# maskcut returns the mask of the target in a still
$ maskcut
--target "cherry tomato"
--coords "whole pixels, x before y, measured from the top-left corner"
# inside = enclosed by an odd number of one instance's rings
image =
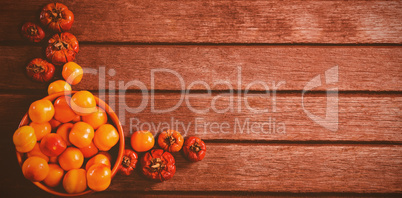
[[[37,139],[33,128],[30,126],[22,126],[16,130],[13,136],[13,141],[15,145],[17,151],[21,153],[25,153],[31,151],[34,147],[36,143]]]
[[[102,125],[106,124],[108,120],[108,118],[106,112],[101,108],[97,107],[97,110],[93,113],[82,117],[82,120],[87,123],[89,124],[95,129],[99,128]]]
[[[27,65],[26,70],[28,76],[32,79],[39,82],[48,82],[54,77],[55,69],[54,65],[40,58],[35,58]]]
[[[176,171],[175,160],[173,156],[168,152],[165,151],[161,149],[153,149],[145,154],[141,160],[141,165],[143,174],[147,177],[154,180],[165,181],[171,179],[174,175]]]
[[[72,85],[74,85],[78,84],[81,80],[83,76],[83,69],[79,65],[74,62],[68,62],[63,66],[62,75],[66,82],[67,82]]]
[[[69,147],[58,157],[58,161],[62,169],[68,171],[72,169],[77,169],[81,167],[83,163],[84,159],[82,152],[77,148],[73,147]]]
[[[59,165],[55,164],[49,164],[49,171],[48,175],[43,181],[46,185],[50,187],[54,187],[58,186],[61,182],[64,175],[64,171]]]
[[[74,125],[75,124],[69,123],[65,123],[60,126],[59,127],[56,132],[56,133],[60,135],[66,143],[67,146],[70,146],[71,144],[71,142],[69,140],[69,136],[70,132]]]
[[[71,91],[72,89],[70,85],[66,82],[62,80],[58,80],[56,81],[55,81],[49,84],[48,89],[48,94],[50,95],[54,93],[63,92]]]
[[[96,110],[96,102],[95,98],[92,93],[91,93],[88,91],[79,91],[74,94],[71,99],[71,107],[75,113],[81,116],[85,116],[94,113]]]
[[[49,122],[51,126],[52,129],[57,129],[60,124],[61,126],[61,122],[58,121],[53,118],[53,120],[52,118]]]
[[[39,143],[36,143],[34,147],[31,151],[27,153],[27,157],[30,157],[35,156],[43,158],[46,162],[49,162],[49,157],[42,153],[41,149],[40,151]]]
[[[110,169],[111,165],[110,160],[106,155],[102,154],[97,154],[88,161],[85,167],[86,170],[88,171],[90,167],[96,164],[103,164],[109,167]]]
[[[92,141],[91,144],[89,146],[80,148],[80,149],[83,154],[85,158],[89,158],[93,156],[98,153],[98,149],[94,144]]]
[[[123,158],[121,164],[118,169],[120,174],[124,175],[128,175],[127,176],[131,174],[135,168],[138,160],[138,156],[137,153],[130,149],[125,149],[124,151]]]
[[[32,121],[38,123],[42,123],[49,122],[53,117],[55,112],[53,104],[48,100],[44,99],[33,102],[30,106],[29,111],[28,110],[29,117]]]
[[[133,133],[131,137],[131,145],[134,150],[138,152],[144,152],[149,150],[153,148],[155,141],[153,136],[151,132],[147,131],[137,131]]]
[[[158,138],[158,143],[160,147],[166,151],[173,152],[178,152],[182,148],[184,140],[181,134],[178,132],[174,130],[168,130],[161,133]]]
[[[85,191],[87,187],[86,171],[83,169],[71,169],[73,170],[69,170],[65,175],[63,179],[63,186],[66,192],[71,194],[74,193],[79,193]]]
[[[40,20],[43,25],[49,28],[54,31],[59,32],[68,31],[71,27],[74,21],[74,16],[72,12],[63,4],[59,3],[50,3],[43,8],[40,14]]]
[[[75,57],[79,50],[79,46],[78,42],[76,38],[73,34],[66,32],[62,32],[64,33],[56,34],[51,38],[49,39],[47,48],[46,49],[46,58],[55,65],[59,66],[64,64],[70,61],[73,61]]]
[[[24,162],[22,166],[22,171],[25,178],[34,182],[38,182],[44,180],[47,176],[49,172],[49,168],[48,164],[45,160],[41,158],[36,156],[32,156],[32,157],[27,158]]]
[[[103,164],[96,164],[92,166],[89,169],[87,173],[87,177],[88,187],[93,190],[96,191],[101,191],[106,190],[109,186],[111,182],[111,168]]]
[[[199,138],[195,137],[190,137],[184,142],[183,152],[187,159],[193,162],[196,162],[201,160],[205,157],[206,151],[206,146],[204,142]]]
[[[55,133],[50,133],[43,137],[42,141],[40,141],[40,145],[39,146],[42,153],[50,157],[55,157],[59,155],[65,150],[66,150],[67,146],[66,142],[64,140],[59,134]]]
[[[114,145],[116,145],[119,140],[119,135],[116,129],[112,125],[108,124],[104,124],[97,129],[94,138],[94,143],[97,148],[102,151],[107,151],[111,149]]]
[[[21,31],[23,37],[28,40],[36,43],[42,41],[45,36],[45,32],[43,30],[40,26],[36,24],[31,22],[27,22],[22,26],[22,30]]]
[[[75,113],[70,107],[69,103],[71,100],[71,98],[67,96],[62,96],[58,98],[57,98],[54,103],[55,112],[54,117],[57,120],[63,123],[69,122],[73,120],[77,115]]]
[[[49,122],[40,123],[32,122],[28,125],[34,128],[35,133],[37,140],[38,141],[39,141],[46,135],[50,133],[52,128]]]
[[[92,127],[88,124],[84,122],[76,122],[70,132],[69,137],[70,142],[75,146],[79,148],[86,147],[90,145],[94,137],[94,131]]]

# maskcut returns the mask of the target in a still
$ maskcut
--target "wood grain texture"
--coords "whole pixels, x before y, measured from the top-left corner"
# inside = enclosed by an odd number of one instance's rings
[[[401,110],[402,106],[402,98],[398,96],[357,96],[340,95],[339,100],[339,111],[338,130],[333,132],[321,126],[309,118],[304,111],[301,102],[301,95],[276,95],[276,106],[270,97],[259,94],[250,94],[240,98],[241,108],[239,113],[238,96],[233,97],[233,111],[220,112],[229,107],[231,97],[223,95],[208,96],[204,94],[191,94],[182,97],[187,98],[191,107],[186,104],[186,99],[178,105],[178,108],[166,113],[157,113],[151,109],[154,105],[156,110],[163,110],[173,107],[180,102],[180,94],[156,94],[153,106],[149,97],[143,96],[139,93],[120,94],[122,95],[104,97],[111,107],[115,110],[123,125],[124,133],[128,136],[139,129],[149,130],[155,135],[159,132],[168,128],[179,130],[185,136],[195,135],[207,140],[232,141],[244,140],[295,141],[347,141],[402,142]],[[19,95],[1,94],[0,102],[8,105],[0,107],[1,116],[5,118],[0,121],[0,127],[8,131],[14,131],[19,121],[28,109],[30,103],[40,98],[40,95],[31,96],[23,94]],[[315,115],[325,117],[326,109],[326,96],[307,95],[304,100],[304,109]],[[208,112],[195,112],[191,108],[198,110],[210,108]],[[269,111],[266,113],[257,113],[252,109]],[[273,113],[273,105],[277,110]],[[143,101],[144,107],[139,106]],[[214,105],[210,105],[214,99]]]
[[[252,1],[215,0],[211,1],[169,1],[155,0],[149,1],[137,0],[122,0],[110,2],[106,0],[96,1],[72,1],[62,0],[74,13],[76,21],[71,31],[77,36],[80,41],[109,42],[151,42],[174,43],[396,43],[401,44],[402,26],[401,22],[402,14],[402,5],[400,1],[345,1],[341,0],[331,1],[302,1],[298,0],[286,1],[264,1],[260,0]],[[38,21],[39,10],[50,1],[40,0],[31,1],[1,1],[0,9],[0,40],[9,42],[21,40],[18,34],[18,25],[24,21]]]
[[[398,47],[320,47],[298,46],[272,46],[268,47],[258,46],[158,46],[116,45],[83,45],[75,61],[86,69],[94,69],[98,74],[85,74],[81,83],[73,88],[90,90],[105,89],[140,89],[136,86],[123,87],[130,82],[136,80],[142,82],[147,89],[151,89],[151,71],[158,69],[166,69],[176,72],[183,80],[183,88],[177,76],[168,72],[155,72],[154,89],[161,90],[178,90],[191,88],[193,90],[203,90],[207,89],[205,85],[199,84],[190,87],[191,83],[198,81],[204,81],[213,90],[243,89],[256,90],[263,90],[267,88],[259,84],[251,84],[256,81],[262,81],[267,84],[268,90],[302,90],[307,83],[317,75],[321,75],[322,85],[313,90],[325,90],[330,87],[337,87],[341,91],[401,91],[402,77],[402,48]],[[34,89],[47,89],[47,85],[35,84],[25,76],[24,68],[30,60],[36,57],[43,57],[43,51],[40,47],[10,46],[0,47],[0,60],[4,72],[0,73],[0,89],[7,90]],[[325,71],[337,65],[339,69],[338,84],[325,85]],[[220,81],[223,81],[230,85],[220,84],[214,85]],[[115,86],[109,86],[110,82],[114,82]],[[61,74],[60,69],[55,73]],[[104,83],[99,83],[100,78]],[[102,72],[101,67],[105,67]]]

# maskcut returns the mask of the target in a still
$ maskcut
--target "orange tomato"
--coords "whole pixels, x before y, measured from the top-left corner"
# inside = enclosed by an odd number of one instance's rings
[[[100,151],[99,154],[102,154],[106,156],[111,163],[112,159],[112,158],[109,152],[104,151]]]
[[[63,123],[66,123],[71,121],[77,116],[74,111],[70,108],[69,102],[71,101],[71,97],[65,96],[61,96],[55,100],[54,105],[55,110],[54,119],[55,119]]]
[[[93,139],[94,135],[94,131],[91,125],[88,124],[84,122],[76,122],[70,132],[69,137],[70,142],[74,145],[79,148],[86,147],[90,145]]]
[[[89,124],[95,129],[99,128],[102,125],[107,123],[108,118],[106,113],[103,109],[98,107],[96,112],[93,113],[82,117],[82,120],[87,123]]]
[[[64,123],[66,124],[62,124],[57,130],[56,133],[60,135],[66,143],[67,146],[70,146],[71,144],[69,140],[69,136],[70,132],[74,125],[75,124],[69,123]]]
[[[64,171],[59,165],[55,164],[49,164],[49,171],[48,175],[43,181],[46,185],[50,187],[54,187],[58,186],[61,182],[64,175]]]
[[[22,126],[16,130],[13,136],[13,141],[18,152],[25,153],[31,151],[34,147],[36,143],[37,139],[33,128],[30,126]]]
[[[102,154],[97,154],[88,161],[85,167],[86,170],[88,171],[90,167],[96,164],[103,164],[109,167],[110,169],[111,165],[110,160],[106,155]]]
[[[81,80],[83,76],[83,69],[79,65],[74,62],[68,62],[63,66],[62,75],[63,77],[69,84],[74,85],[78,84]]]
[[[137,131],[133,133],[131,137],[131,145],[134,150],[138,152],[144,152],[149,150],[152,148],[153,148],[155,142],[154,137],[151,132],[147,131]]]
[[[61,123],[62,122],[55,120],[54,118],[49,121],[49,122],[51,126],[52,129],[56,129]]]
[[[38,141],[39,141],[46,135],[50,133],[51,133],[52,128],[49,122],[40,123],[32,122],[28,125],[34,128],[35,133],[37,140]]]
[[[82,152],[77,148],[73,147],[69,147],[59,156],[58,160],[61,167],[62,168],[67,171],[73,169],[77,169],[81,167],[83,163],[84,159]]]
[[[49,122],[53,117],[55,112],[53,104],[48,100],[44,99],[33,102],[30,106],[29,111],[28,110],[29,117],[32,121],[38,123],[42,123]]]
[[[112,125],[108,124],[104,124],[97,129],[94,138],[94,143],[97,148],[102,151],[107,151],[111,149],[119,140],[119,135],[116,129]]]
[[[110,167],[107,166],[103,164],[97,164],[90,167],[87,173],[87,177],[88,187],[93,190],[96,191],[101,191],[106,190],[109,186],[111,182],[111,172]]]
[[[69,194],[75,193],[79,193],[84,191],[87,187],[86,171],[83,169],[72,169],[66,173],[63,179],[63,186],[67,193],[71,193]]]
[[[81,116],[89,115],[90,114],[95,112],[96,110],[96,102],[94,97],[93,94],[88,91],[79,91],[74,94],[71,99],[71,107],[75,113]]]
[[[49,172],[49,168],[48,164],[45,160],[41,158],[36,156],[32,156],[32,157],[27,158],[24,162],[22,166],[22,170],[24,177],[34,182],[38,182],[44,180],[47,176]]]
[[[34,147],[31,151],[27,153],[27,157],[30,157],[35,156],[43,158],[46,162],[49,162],[49,157],[42,153],[41,149],[40,151],[39,143],[36,143]]]
[[[94,144],[92,141],[91,144],[89,146],[80,148],[80,151],[84,154],[82,155],[86,158],[89,158],[93,156],[98,153],[98,149]]]
[[[59,80],[55,81],[50,84],[49,83],[48,90],[48,94],[50,95],[54,93],[70,91],[72,90],[70,84],[69,85],[66,81],[62,80]]]
[[[54,133],[50,133],[43,137],[43,138],[40,143],[40,149],[42,152],[44,154],[50,157],[54,157],[60,155],[67,147],[66,143],[62,137],[58,134]]]
[[[71,121],[75,123],[81,121],[81,116],[77,115],[76,116],[76,117]]]

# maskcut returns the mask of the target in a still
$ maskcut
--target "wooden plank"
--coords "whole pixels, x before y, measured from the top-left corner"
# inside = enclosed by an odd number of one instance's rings
[[[175,93],[155,94],[154,99],[154,105],[152,105],[150,97],[143,96],[139,93],[131,93],[114,96],[112,92],[108,97],[102,96],[116,112],[122,122],[124,131],[127,137],[135,131],[143,129],[148,130],[155,134],[168,128],[179,130],[184,136],[198,136],[206,140],[229,141],[249,140],[272,141],[333,141],[402,142],[402,125],[401,118],[402,98],[398,95],[368,95],[364,96],[346,95],[340,95],[339,100],[338,127],[336,132],[332,131],[318,124],[307,116],[302,106],[302,100],[300,95],[289,95],[279,94],[273,103],[273,98],[260,94],[248,94],[240,99],[236,96],[233,97],[233,105],[229,105],[232,97],[222,94],[218,95],[192,94],[183,96],[183,101],[179,104],[181,96]],[[27,111],[29,104],[42,96],[38,95],[18,95],[2,94],[0,100],[3,105],[0,110],[1,114],[4,119],[0,120],[0,127],[10,131],[14,131],[23,114]],[[326,117],[327,96],[323,95],[306,95],[304,101],[304,109],[317,116]],[[164,113],[159,113],[155,110],[165,110],[173,107],[178,104],[177,109]],[[209,107],[208,112],[198,112],[193,110],[201,110]],[[233,106],[233,111],[221,112],[225,109]],[[268,110],[268,112],[256,112],[253,110]],[[329,99],[335,99],[331,95]],[[212,106],[212,100],[216,101]],[[144,106],[140,107],[142,101]]]
[[[331,192],[382,193],[392,193],[401,192],[402,147],[396,146],[328,145],[296,145],[258,144],[225,144],[207,143],[207,154],[203,161],[195,163],[191,163],[184,159],[182,155],[178,153],[174,154],[177,166],[177,172],[171,180],[161,183],[156,183],[145,178],[139,173],[135,172],[130,176],[123,176],[117,175],[113,180],[111,185],[105,193],[124,192],[130,192],[134,194],[138,192],[178,191],[182,192],[193,191],[213,192],[221,191],[226,192],[231,191],[240,192],[244,191],[255,192]],[[2,188],[12,191],[23,191],[28,189],[35,195],[41,191],[24,179],[16,163],[11,162],[12,167],[7,163],[1,164],[10,171],[1,174],[12,176],[6,181],[2,179]],[[2,143],[2,154],[8,151]],[[10,141],[2,139],[1,142]]]
[[[124,89],[127,84],[135,80],[142,82],[147,89],[151,89],[151,82],[155,82],[154,89],[161,90],[179,90],[183,89],[200,90],[207,89],[205,85],[200,84],[190,85],[196,81],[203,81],[213,90],[243,89],[256,90],[263,90],[267,88],[257,83],[253,85],[254,81],[262,81],[267,84],[268,90],[301,90],[317,75],[321,75],[322,85],[313,90],[326,90],[326,88],[338,87],[339,91],[401,91],[402,77],[402,48],[398,47],[320,47],[298,46],[247,46],[243,47],[233,46],[176,46],[98,45],[83,45],[80,52],[77,56],[77,63],[88,69],[94,69],[98,74],[86,74],[80,84],[73,88],[90,90],[105,89]],[[11,46],[5,46],[0,49],[0,61],[4,70],[0,75],[0,89],[7,90],[32,89],[46,89],[47,85],[32,82],[24,75],[24,66],[35,57],[42,57],[43,52],[39,47]],[[324,76],[326,70],[338,65],[338,83],[326,85]],[[155,72],[155,79],[151,78],[151,72],[157,69],[166,69],[177,73],[183,80],[183,87],[178,77],[169,72]],[[222,80],[231,86],[222,84],[213,85]],[[137,86],[130,86],[125,89],[139,89]],[[99,79],[104,79],[104,83],[99,83]],[[115,86],[108,86],[112,81]],[[119,87],[119,81],[124,83]],[[60,77],[61,71],[57,71]],[[109,73],[110,69],[115,72]]]
[[[402,16],[402,5],[400,1],[348,1],[344,0],[328,1],[306,1],[296,0],[279,2],[258,0],[254,1],[213,0],[209,1],[162,1],[158,0],[146,1],[139,1],[121,0],[112,2],[105,0],[95,2],[81,2],[62,0],[75,14],[75,22],[71,31],[77,36],[80,41],[109,42],[144,42],[181,43],[353,43],[401,43],[402,25],[400,20]],[[21,41],[18,33],[18,24],[27,21],[38,21],[39,10],[50,1],[42,0],[35,0],[31,1],[1,1],[0,9],[0,41]]]

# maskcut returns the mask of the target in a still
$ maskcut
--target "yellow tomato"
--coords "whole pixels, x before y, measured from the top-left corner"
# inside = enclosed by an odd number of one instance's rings
[[[84,159],[82,152],[77,148],[73,147],[68,147],[58,158],[58,160],[61,167],[62,168],[67,171],[73,169],[77,169],[81,167],[83,163]]]
[[[37,141],[37,139],[34,130],[31,126],[22,126],[16,130],[13,136],[13,141],[18,152],[25,153],[31,151],[34,147]]]
[[[66,173],[63,179],[63,186],[66,191],[67,192],[71,194],[74,193],[79,193],[85,191],[85,190],[87,187],[86,171],[83,169],[72,169]]]
[[[119,135],[117,131],[112,125],[108,124],[104,124],[97,129],[94,138],[94,143],[97,148],[102,151],[107,151],[111,149],[119,140]]]
[[[131,145],[134,150],[138,152],[144,152],[149,150],[152,148],[153,148],[155,142],[154,137],[151,132],[147,131],[137,131],[133,133],[131,137]]]
[[[45,160],[41,158],[36,156],[34,156],[27,158],[24,162],[22,168],[23,175],[28,179],[34,182],[38,182],[44,180],[47,176],[49,172],[49,168],[48,164]]]
[[[42,123],[49,122],[53,117],[55,112],[53,104],[48,100],[44,99],[33,102],[30,106],[29,111],[28,110],[29,117],[32,121],[38,123]]]
[[[109,186],[111,182],[111,172],[110,167],[107,166],[103,164],[97,164],[90,167],[87,173],[87,177],[88,187],[93,190],[96,191],[101,191],[106,190]]]
[[[94,135],[94,131],[91,125],[88,124],[84,122],[78,122],[76,123],[75,123],[70,132],[69,137],[70,142],[77,147],[80,148],[86,147],[90,145],[93,139]]]
[[[38,141],[39,141],[46,135],[50,133],[51,133],[52,128],[49,122],[40,123],[32,122],[28,125],[34,128],[35,133],[37,140]]]
[[[53,82],[48,86],[48,94],[50,95],[54,93],[69,91],[71,91],[72,90],[70,84],[69,85],[66,81],[62,80],[58,80]]]
[[[89,124],[95,129],[99,128],[102,125],[107,123],[108,118],[106,113],[103,109],[98,107],[96,112],[93,113],[82,117],[82,120],[87,123]]]
[[[60,184],[64,174],[64,171],[59,165],[55,164],[49,164],[49,173],[47,177],[45,178],[43,182],[48,186],[51,187],[55,187],[59,185]]]
[[[63,66],[62,75],[63,77],[69,84],[74,85],[78,84],[81,80],[83,76],[83,69],[79,65],[74,62],[68,62]]]
[[[89,170],[90,167],[96,164],[103,164],[109,167],[110,169],[111,165],[110,160],[107,155],[101,154],[97,154],[88,161],[85,167],[86,170]]]
[[[30,157],[35,156],[43,158],[46,162],[49,162],[49,157],[44,154],[43,153],[40,149],[39,144],[40,143],[36,143],[34,147],[31,151],[27,153],[27,157]]]
[[[75,113],[81,116],[89,115],[90,114],[95,112],[96,110],[96,101],[94,96],[93,95],[93,94],[88,91],[79,91],[72,96],[71,101],[71,107]]]

